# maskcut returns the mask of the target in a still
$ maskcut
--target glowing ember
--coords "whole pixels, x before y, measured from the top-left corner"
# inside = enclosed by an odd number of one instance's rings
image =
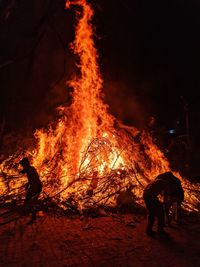
[[[79,58],[78,66],[81,74],[67,83],[73,88],[73,100],[70,107],[59,107],[60,119],[52,123],[47,130],[37,130],[35,136],[37,144],[35,149],[27,151],[18,155],[17,154],[12,156],[0,165],[2,171],[0,183],[1,194],[11,199],[20,196],[20,187],[24,182],[24,177],[16,179],[13,178],[19,176],[18,163],[23,156],[28,156],[32,158],[32,163],[37,169],[42,179],[44,190],[44,196],[55,197],[58,204],[65,200],[72,192],[74,198],[78,204],[80,209],[93,205],[99,204],[114,205],[117,193],[131,184],[134,185],[133,192],[136,196],[136,200],[140,203],[143,187],[158,174],[169,170],[169,164],[163,154],[152,141],[151,136],[145,132],[140,132],[135,128],[122,125],[108,113],[107,108],[103,101],[102,91],[103,83],[97,62],[98,57],[93,38],[93,31],[91,21],[93,15],[93,11],[90,5],[84,0],[77,1],[68,1],[65,6],[69,9],[71,5],[76,5],[80,6],[82,10],[81,14],[77,13],[78,22],[75,31],[75,40],[71,47],[73,51]],[[182,180],[186,193],[186,200],[184,204],[188,210],[196,210],[199,202],[198,190],[199,186],[193,186],[180,177]]]

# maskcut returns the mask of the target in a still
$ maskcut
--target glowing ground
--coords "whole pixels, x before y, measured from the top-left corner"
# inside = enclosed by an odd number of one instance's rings
[[[41,217],[32,225],[27,225],[29,218],[25,217],[7,224],[0,226],[0,266],[17,267],[36,267],[85,266],[103,266],[128,266],[141,267],[145,266],[152,267],[164,266],[177,267],[200,266],[199,242],[200,238],[200,224],[191,218],[187,218],[182,226],[167,229],[171,236],[171,240],[155,239],[149,238],[144,234],[145,224],[144,218],[129,214],[130,215],[107,216],[96,218],[83,218],[78,217],[74,218],[60,217],[45,215]]]

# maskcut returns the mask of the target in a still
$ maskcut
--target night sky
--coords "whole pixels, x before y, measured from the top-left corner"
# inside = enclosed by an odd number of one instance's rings
[[[107,57],[108,69],[106,63],[104,66],[107,74],[111,70],[113,76],[117,77],[127,83],[127,90],[130,94],[137,95],[147,109],[148,114],[153,114],[158,118],[160,123],[165,123],[169,124],[176,117],[183,112],[184,104],[188,103],[192,117],[199,116],[198,106],[199,88],[199,66],[200,54],[199,50],[200,44],[199,30],[200,26],[200,20],[199,16],[200,6],[196,1],[129,1],[118,1],[119,5],[116,7],[115,1],[107,1],[104,9],[106,14],[102,14],[102,28],[105,45],[104,57]]]
[[[95,41],[99,54],[99,63],[105,83],[105,100],[110,106],[110,112],[126,123],[141,128],[146,124],[151,116],[155,117],[157,127],[161,129],[179,128],[181,134],[185,134],[185,116],[184,107],[188,106],[189,112],[190,133],[197,141],[200,131],[199,91],[200,85],[199,71],[200,53],[200,4],[195,0],[188,1],[184,0],[165,1],[129,0],[89,0],[95,10],[94,22],[96,33]],[[10,131],[30,126],[34,129],[47,123],[52,117],[56,106],[63,103],[70,103],[69,89],[65,84],[65,80],[69,79],[75,68],[75,60],[68,47],[69,43],[73,40],[74,15],[73,10],[64,11],[64,0],[24,1],[26,0],[6,1],[0,0],[0,21],[1,41],[0,45],[1,119],[6,121],[5,131]]]

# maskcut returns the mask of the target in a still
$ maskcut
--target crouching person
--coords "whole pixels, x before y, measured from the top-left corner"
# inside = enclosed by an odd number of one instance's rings
[[[165,214],[163,204],[159,199],[158,196],[160,195],[164,196],[164,199],[167,199],[170,193],[170,186],[168,182],[160,179],[161,180],[155,180],[149,183],[144,190],[143,197],[146,207],[148,211],[148,220],[146,230],[146,234],[150,236],[155,236],[156,232],[154,231],[153,230],[155,219],[157,219],[157,231],[159,235],[165,235],[167,234],[164,229],[165,223]]]
[[[40,180],[39,176],[36,170],[33,166],[31,166],[28,158],[26,157],[19,162],[19,164],[24,168],[19,172],[27,175],[28,182],[26,185],[26,190],[27,190],[24,206],[25,211],[31,212],[32,213],[32,217],[30,222],[28,223],[33,223],[36,219],[36,208],[35,206],[37,202],[39,196],[42,190],[42,184]]]
[[[166,219],[166,223],[169,225],[170,225],[172,220],[176,223],[178,224],[180,221],[180,215],[181,205],[184,199],[184,191],[182,187],[180,179],[179,179],[175,176],[174,176],[172,172],[166,172],[157,176],[156,180],[164,180],[168,182],[170,186],[170,193],[164,202],[164,206]],[[172,215],[170,215],[170,209],[174,210]]]

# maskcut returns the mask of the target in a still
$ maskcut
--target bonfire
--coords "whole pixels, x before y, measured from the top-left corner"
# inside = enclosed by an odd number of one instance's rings
[[[0,166],[0,192],[2,201],[20,200],[23,195],[23,188],[26,178],[19,175],[19,162],[24,156],[28,156],[40,175],[43,185],[42,199],[49,198],[53,199],[57,205],[64,207],[64,203],[71,197],[77,204],[79,210],[100,205],[112,206],[116,205],[116,197],[120,192],[133,185],[132,191],[135,197],[136,202],[142,205],[142,192],[147,183],[163,172],[170,171],[170,164],[162,152],[153,142],[151,135],[146,130],[140,131],[134,127],[124,125],[108,112],[108,108],[103,99],[103,81],[98,64],[98,55],[93,38],[93,28],[92,24],[93,10],[86,0],[66,1],[66,9],[73,5],[79,8],[76,14],[77,22],[75,29],[75,39],[71,46],[72,51],[76,55],[79,74],[66,83],[73,88],[72,103],[69,107],[64,106],[58,107],[59,118],[44,129],[37,130],[34,135],[34,149],[31,145],[26,151],[21,150],[15,153],[2,162]],[[179,174],[175,173],[181,180],[185,191],[185,197],[184,208],[190,211],[197,211],[199,207],[199,184],[193,185],[188,181],[182,178]]]

